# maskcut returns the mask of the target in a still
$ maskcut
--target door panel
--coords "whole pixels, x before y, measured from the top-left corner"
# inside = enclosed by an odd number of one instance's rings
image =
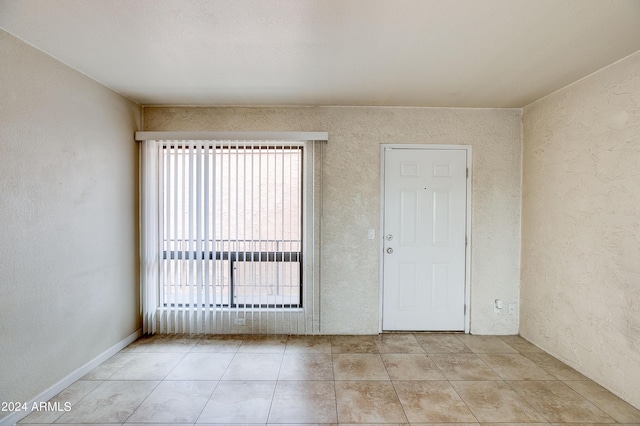
[[[404,149],[387,148],[385,152],[384,209],[383,311],[383,330],[464,330],[464,318],[466,250],[466,150]]]
[[[400,307],[405,310],[410,309],[416,309],[416,301],[418,278],[416,265],[412,263],[399,263],[399,280],[400,284],[399,289],[399,297]]]
[[[400,198],[400,244],[404,246],[416,245],[416,237],[418,226],[418,220],[419,212],[417,211],[418,205],[418,193],[414,190],[401,190]]]

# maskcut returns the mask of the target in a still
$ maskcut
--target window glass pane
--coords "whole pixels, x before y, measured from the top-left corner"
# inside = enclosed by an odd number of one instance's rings
[[[287,307],[298,306],[300,298],[300,262],[283,261],[278,262],[246,261],[234,262],[234,302],[240,306]]]
[[[301,294],[300,290],[302,237],[302,146],[284,147],[205,146],[191,147],[184,143],[165,146],[161,181],[162,203],[161,225],[164,232],[164,261],[162,275],[163,290],[161,297],[165,305],[182,306],[197,302],[215,304],[221,306],[272,306],[287,307],[300,306]]]

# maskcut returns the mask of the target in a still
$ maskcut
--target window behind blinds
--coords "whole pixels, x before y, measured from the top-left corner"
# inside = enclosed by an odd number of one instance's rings
[[[145,332],[190,333],[271,333],[302,334],[319,332],[319,267],[321,195],[321,163],[322,144],[312,142],[155,140],[143,142],[143,234],[155,234],[143,240],[144,286]]]

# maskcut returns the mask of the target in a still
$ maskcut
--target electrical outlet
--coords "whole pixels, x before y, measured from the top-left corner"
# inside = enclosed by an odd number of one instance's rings
[[[246,319],[244,318],[235,318],[234,320],[234,324],[237,325],[243,326],[246,325]]]

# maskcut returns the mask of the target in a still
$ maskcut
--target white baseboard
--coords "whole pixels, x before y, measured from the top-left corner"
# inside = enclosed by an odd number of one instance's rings
[[[45,402],[52,398],[108,359],[139,338],[142,334],[142,328],[138,330],[125,338],[108,349],[86,364],[77,369],[44,391],[39,394],[26,404],[29,408],[34,403]],[[7,416],[0,419],[0,426],[12,426],[31,413],[28,411],[18,411],[12,413]]]

